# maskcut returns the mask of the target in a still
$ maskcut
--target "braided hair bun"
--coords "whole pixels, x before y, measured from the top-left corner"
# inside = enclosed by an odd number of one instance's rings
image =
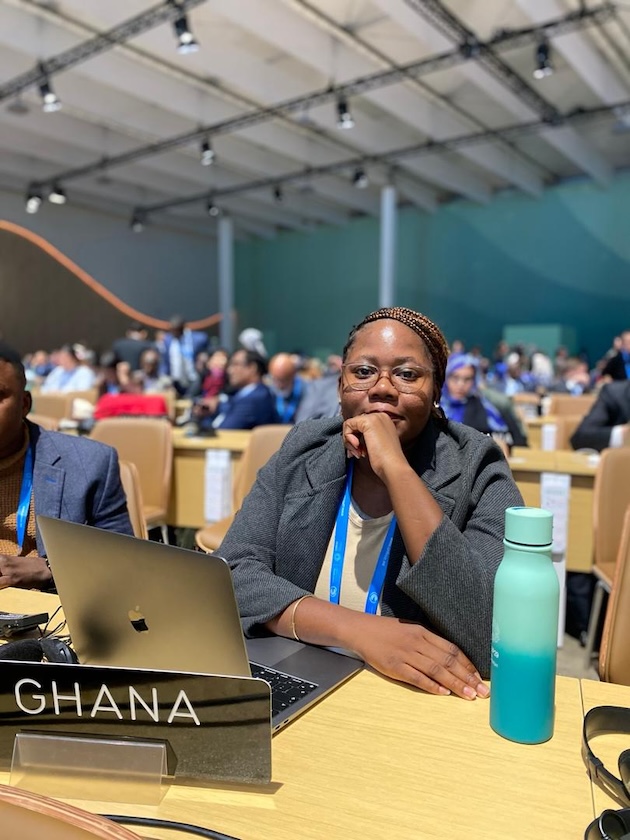
[[[377,310],[367,315],[358,325],[354,326],[349,335],[343,351],[343,357],[344,361],[359,331],[366,325],[382,319],[396,320],[413,330],[423,341],[431,358],[434,370],[434,379],[437,393],[440,392],[444,383],[446,366],[449,353],[448,345],[444,336],[438,326],[427,317],[420,313],[405,307],[390,307]]]

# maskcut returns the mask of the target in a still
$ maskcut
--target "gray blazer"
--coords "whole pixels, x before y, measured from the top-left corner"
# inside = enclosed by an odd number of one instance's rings
[[[40,514],[88,525],[125,534],[133,535],[128,513],[125,493],[122,487],[116,450],[99,442],[55,432],[47,431],[29,422],[29,433],[34,446],[33,496],[36,516]],[[37,533],[37,547],[40,557],[47,554],[38,528]]]
[[[452,421],[444,431],[431,420],[408,459],[446,515],[414,565],[409,564],[399,529],[395,533],[382,597],[381,614],[417,621],[458,645],[475,664],[483,676],[489,675],[493,586],[494,576],[503,552],[504,510],[523,503],[502,453],[489,437]],[[249,635],[262,632],[259,626],[278,614],[300,596],[314,591],[334,524],[346,477],[346,457],[340,433],[340,418],[301,422],[290,431],[281,448],[262,470],[218,551],[230,564],[244,629]]]

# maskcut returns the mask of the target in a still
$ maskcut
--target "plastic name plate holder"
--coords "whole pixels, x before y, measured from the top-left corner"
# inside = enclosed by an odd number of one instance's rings
[[[3,679],[0,684],[0,772],[11,771],[11,784],[61,798],[152,803],[159,801],[166,784],[228,783],[267,784],[271,781],[270,685],[261,679],[195,673],[19,661],[3,661]],[[58,792],[63,781],[66,792]]]
[[[10,778],[10,785],[56,798],[94,800],[158,805],[166,789],[164,783],[168,770],[166,743],[99,737],[54,735],[42,732],[22,732],[15,735]]]

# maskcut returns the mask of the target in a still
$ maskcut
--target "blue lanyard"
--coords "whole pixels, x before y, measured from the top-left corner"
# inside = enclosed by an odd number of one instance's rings
[[[27,524],[31,499],[33,483],[33,455],[32,446],[30,442],[26,452],[18,505],[16,526],[17,534],[18,552],[21,553],[23,547]]]
[[[342,577],[347,537],[353,468],[353,462],[349,461],[347,474],[343,497],[336,518],[335,530],[330,578],[330,589],[329,598],[331,603],[339,604]],[[390,524],[380,551],[369,588],[364,611],[375,615],[378,605],[385,579],[391,546],[397,523],[394,515]]]

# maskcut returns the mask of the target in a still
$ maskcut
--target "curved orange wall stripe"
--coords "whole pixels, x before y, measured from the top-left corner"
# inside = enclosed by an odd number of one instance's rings
[[[32,243],[62,265],[82,282],[107,302],[132,320],[136,320],[153,328],[165,330],[169,328],[169,322],[145,314],[126,304],[50,243],[35,233],[18,225],[5,220],[0,220],[0,229],[10,232]],[[222,314],[217,314],[195,321],[187,321],[187,326],[193,329],[205,329],[215,325],[222,320]]]

